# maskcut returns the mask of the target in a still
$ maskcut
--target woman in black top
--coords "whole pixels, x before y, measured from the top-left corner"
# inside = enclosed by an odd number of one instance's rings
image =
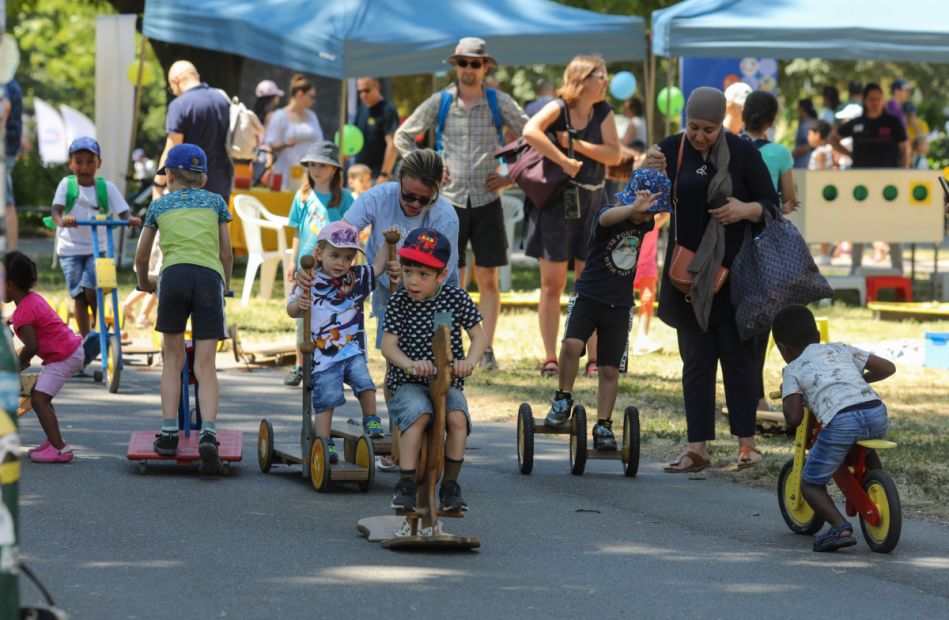
[[[703,271],[695,276],[696,282],[715,274],[719,266],[729,267],[740,249],[746,228],[762,220],[763,208],[778,210],[778,199],[766,165],[752,143],[724,130],[725,96],[718,89],[703,87],[692,92],[687,103],[685,133],[668,137],[647,152],[646,165],[667,171],[678,198],[672,218],[661,287],[658,317],[676,330],[683,367],[682,377],[688,432],[688,447],[677,460],[663,468],[669,472],[696,472],[710,465],[706,442],[715,439],[715,397],[718,362],[722,367],[731,433],[739,438],[739,468],[750,467],[762,459],[754,444],[757,388],[754,340],[740,341],[735,323],[728,279],[717,294],[708,288],[694,286],[689,299],[672,285],[669,277],[674,247],[677,242],[700,257],[711,257]]]
[[[556,196],[544,207],[530,209],[526,240],[526,255],[539,259],[541,275],[541,294],[538,309],[538,316],[545,352],[542,375],[555,377],[558,371],[556,347],[560,321],[560,297],[566,285],[568,261],[573,260],[575,273],[578,278],[587,258],[587,245],[596,213],[608,200],[604,189],[606,165],[617,165],[620,159],[619,143],[612,106],[605,100],[608,78],[604,60],[598,56],[577,56],[566,66],[562,87],[557,91],[558,98],[548,103],[529,120],[523,131],[525,140],[549,159],[559,165],[577,186],[580,206],[580,217],[571,219],[566,218],[562,193]],[[568,157],[567,127],[572,128],[574,157]],[[588,358],[587,375],[594,374],[596,367],[595,360]],[[587,350],[596,351],[594,335]],[[555,133],[557,144],[552,141],[547,133]]]

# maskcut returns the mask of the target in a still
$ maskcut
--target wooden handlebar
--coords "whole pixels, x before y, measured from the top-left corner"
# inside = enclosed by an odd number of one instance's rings
[[[393,230],[389,230],[384,233],[384,238],[389,245],[388,250],[388,259],[390,262],[396,260],[396,255],[397,245],[401,237],[400,232]],[[390,294],[396,291],[398,283],[390,278],[390,283],[389,288]]]
[[[304,322],[303,333],[303,340],[300,345],[302,354],[312,354],[314,348],[314,344],[312,340],[311,319],[311,315],[312,299],[304,309],[303,324]],[[302,256],[300,263],[303,270],[311,279],[315,265],[315,258],[310,255]]]

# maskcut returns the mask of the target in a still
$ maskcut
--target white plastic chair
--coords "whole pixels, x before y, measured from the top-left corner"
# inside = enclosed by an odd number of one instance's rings
[[[504,215],[504,222],[507,239],[507,252],[508,264],[500,267],[500,275],[499,288],[501,292],[509,292],[512,287],[512,272],[510,262],[515,233],[515,228],[516,224],[524,219],[524,205],[522,199],[512,195],[504,194],[501,197],[501,202]]]
[[[267,210],[261,202],[252,195],[235,195],[234,208],[241,220],[248,254],[248,259],[241,302],[243,307],[248,305],[258,267],[261,273],[260,298],[271,298],[278,265],[282,265],[284,274],[288,273],[290,256],[284,230],[288,225],[288,218],[275,215]],[[278,249],[274,251],[264,251],[262,239],[262,228],[276,231]],[[285,293],[289,293],[289,287],[285,287]]]

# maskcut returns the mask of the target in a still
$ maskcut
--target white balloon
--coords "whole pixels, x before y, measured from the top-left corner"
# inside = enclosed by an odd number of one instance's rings
[[[13,79],[20,61],[20,53],[16,42],[14,38],[8,34],[3,34],[0,40],[0,83],[4,84]]]

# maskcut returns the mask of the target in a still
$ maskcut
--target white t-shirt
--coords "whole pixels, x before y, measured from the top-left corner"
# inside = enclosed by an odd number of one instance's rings
[[[59,256],[85,256],[93,254],[91,226],[78,226],[74,228],[58,227],[57,231],[58,245],[57,252]],[[86,220],[95,219],[99,214],[95,185],[86,187],[79,185],[79,193],[70,215],[79,220]],[[111,216],[116,216],[129,211],[129,207],[115,185],[109,181],[106,181],[108,199]],[[57,186],[52,205],[66,206],[67,177],[64,177]],[[106,228],[98,228],[99,250],[101,256],[105,256],[107,249]]]
[[[805,404],[823,425],[827,425],[837,413],[848,407],[880,398],[862,376],[870,353],[843,343],[809,344],[798,358],[783,368],[782,399],[794,394],[802,394]]]
[[[282,183],[283,189],[289,188],[291,167],[298,164],[313,143],[324,141],[324,135],[317,116],[313,110],[307,108],[304,112],[306,122],[296,122],[291,120],[286,110],[282,108],[275,111],[270,120],[264,142],[268,144],[284,144],[291,138],[295,140],[295,145],[281,148],[277,153],[273,167],[272,174],[283,174]]]

